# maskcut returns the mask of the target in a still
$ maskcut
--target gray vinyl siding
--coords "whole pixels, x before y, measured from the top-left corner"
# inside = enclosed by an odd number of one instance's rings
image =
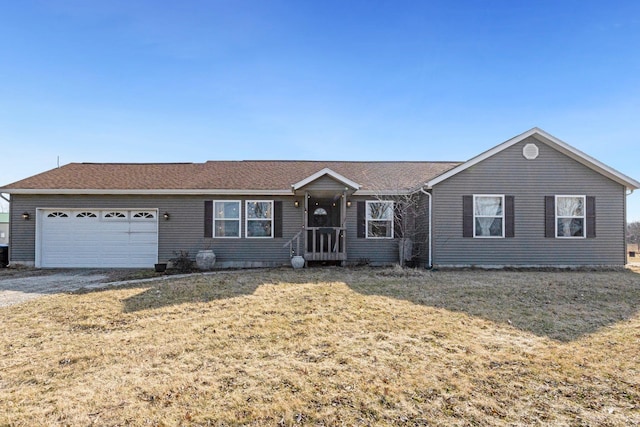
[[[368,197],[351,197],[352,207],[347,209],[347,254],[349,263],[368,263],[374,265],[382,265],[396,263],[398,262],[398,243],[397,239],[370,239],[357,237],[357,201],[380,200],[384,198]]]
[[[35,263],[36,219],[36,208],[43,208],[138,209],[158,209],[159,249],[158,254],[159,262],[165,262],[176,256],[177,251],[188,251],[193,259],[198,250],[210,247],[216,255],[216,267],[289,265],[290,254],[288,247],[283,247],[303,226],[304,210],[303,197],[280,197],[258,196],[254,197],[222,196],[131,196],[55,195],[12,195],[11,212],[11,262],[22,263]],[[347,209],[347,248],[348,262],[353,263],[365,260],[373,264],[388,264],[396,262],[398,258],[397,243],[395,239],[357,239],[357,224],[356,201],[361,200],[371,200],[371,198],[352,198],[353,206]],[[208,200],[241,200],[241,238],[204,238],[204,203]],[[282,201],[282,238],[247,238],[245,230],[245,204],[246,200],[267,200]],[[21,216],[24,211],[31,213],[31,220],[25,222]],[[170,215],[168,222],[161,216],[167,211]],[[294,200],[300,201],[300,208],[294,206]]]
[[[603,176],[531,137],[434,186],[433,191],[434,265],[535,266],[549,265],[566,266],[594,265],[603,266],[615,266],[624,265],[625,187]],[[501,194],[514,196],[515,238],[493,239],[462,238],[462,196],[474,194]],[[596,239],[558,239],[545,237],[545,197],[554,195],[584,195],[596,197]],[[526,160],[522,155],[522,147],[528,143],[535,143],[539,148],[539,157],[534,160]]]
[[[83,208],[100,209],[105,208],[158,209],[159,247],[158,257],[160,262],[165,262],[174,257],[179,250],[188,251],[193,259],[198,250],[209,247],[214,250],[218,262],[221,267],[226,263],[256,263],[264,265],[274,265],[287,264],[289,260],[288,248],[283,248],[284,243],[302,228],[302,213],[292,205],[294,198],[270,197],[227,197],[205,196],[114,196],[12,195],[12,229],[11,262],[35,262],[36,208]],[[283,238],[246,239],[245,234],[245,200],[283,200]],[[241,224],[242,238],[237,239],[219,238],[204,238],[204,201],[209,200],[241,200],[242,212]],[[31,213],[31,221],[24,221],[21,214],[26,211]],[[162,216],[164,212],[170,213],[170,220],[164,220]]]
[[[342,193],[345,189],[345,185],[328,176],[325,175],[313,181],[300,189],[299,191],[322,192],[324,191]]]

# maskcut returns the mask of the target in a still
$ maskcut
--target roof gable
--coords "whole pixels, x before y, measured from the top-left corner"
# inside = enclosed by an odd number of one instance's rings
[[[465,162],[426,182],[425,185],[429,188],[461,172],[530,137],[534,137],[537,140],[551,147],[591,169],[607,177],[631,190],[640,189],[640,183],[608,166],[546,132],[540,128],[534,127],[528,131],[508,140],[481,154]]]
[[[349,187],[354,190],[360,189],[360,185],[353,181],[347,178],[342,175],[335,172],[329,168],[323,168],[323,169],[292,185],[292,190],[297,190],[326,175],[339,182]]]

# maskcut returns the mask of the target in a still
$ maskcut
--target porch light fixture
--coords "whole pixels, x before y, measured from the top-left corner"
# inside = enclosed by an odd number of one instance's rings
[[[352,204],[351,200],[347,200],[346,205],[347,208],[351,208]]]
[[[170,214],[167,212],[166,211],[163,215],[163,217],[165,220],[169,220],[170,218]]]
[[[300,203],[298,202],[300,201],[296,200],[294,202],[294,206],[295,208],[299,208]]]
[[[28,212],[24,212],[22,215],[23,220],[27,221],[30,220],[30,214]]]

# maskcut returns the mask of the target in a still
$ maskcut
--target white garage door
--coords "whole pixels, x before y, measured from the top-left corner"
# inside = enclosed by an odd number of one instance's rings
[[[36,265],[40,267],[152,267],[157,262],[158,246],[157,210],[105,210],[85,209],[75,210],[53,209],[41,209],[38,216],[38,236]]]

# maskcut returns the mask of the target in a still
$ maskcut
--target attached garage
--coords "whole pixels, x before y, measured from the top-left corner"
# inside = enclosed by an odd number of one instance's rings
[[[37,215],[36,266],[46,268],[64,267],[77,268],[81,267],[118,268],[151,268],[158,260],[158,214],[156,210],[107,209],[103,210],[89,209],[39,209]]]

